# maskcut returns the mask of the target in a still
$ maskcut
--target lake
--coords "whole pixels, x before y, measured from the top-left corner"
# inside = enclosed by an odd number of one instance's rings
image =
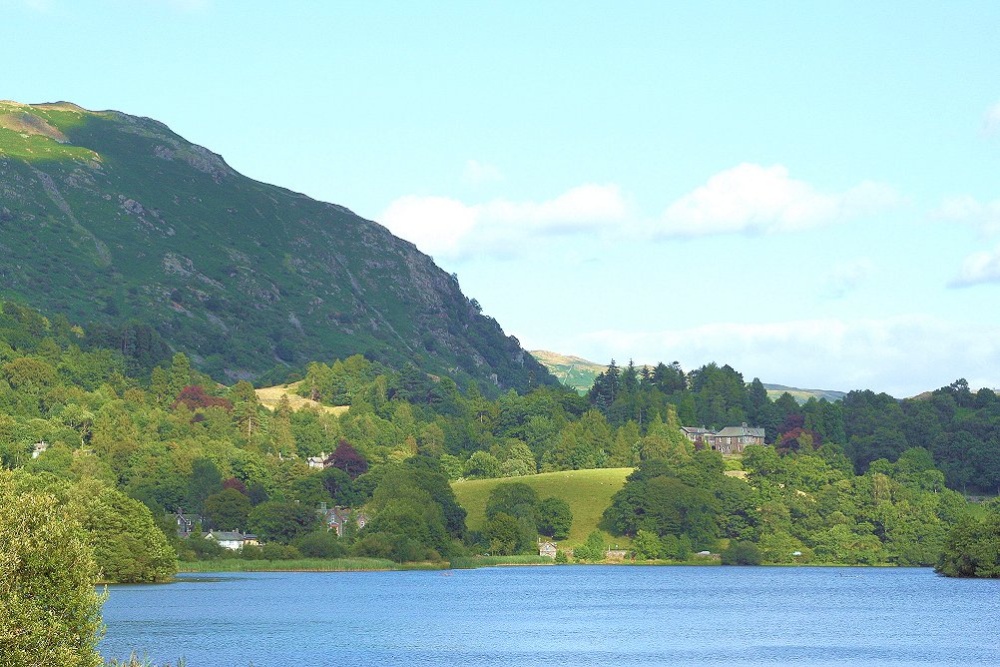
[[[994,665],[1000,663],[1000,581],[945,579],[926,569],[844,568],[555,566],[442,571],[182,575],[171,585],[113,586],[103,611],[107,632],[100,649],[105,656],[124,658],[134,651],[159,663],[184,659],[188,667],[432,666],[587,665]]]

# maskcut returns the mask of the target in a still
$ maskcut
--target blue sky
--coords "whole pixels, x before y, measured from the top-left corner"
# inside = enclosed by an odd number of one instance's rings
[[[730,364],[751,380],[844,390],[864,387],[905,397],[966,377],[973,386],[1000,387],[1000,45],[1000,2],[767,3],[573,2],[243,2],[220,0],[0,0],[0,54],[5,62],[0,97],[22,102],[71,101],[90,109],[114,109],[163,121],[181,135],[216,152],[245,175],[343,205],[417,243],[529,349],[547,349],[600,361],[679,362],[688,370],[712,361]]]

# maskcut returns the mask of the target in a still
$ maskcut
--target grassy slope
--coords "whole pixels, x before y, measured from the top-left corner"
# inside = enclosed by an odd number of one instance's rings
[[[470,529],[481,530],[485,520],[485,505],[490,492],[497,484],[518,482],[527,484],[536,490],[540,500],[554,495],[567,501],[574,516],[569,539],[561,542],[559,546],[571,547],[583,543],[590,532],[596,529],[604,511],[610,505],[612,496],[624,485],[626,476],[633,471],[629,468],[564,471],[512,478],[459,481],[452,485],[458,501],[468,511],[467,524]],[[612,544],[628,544],[629,539],[604,533],[608,542]]]
[[[287,396],[291,408],[296,411],[306,407],[312,407],[330,414],[338,415],[348,411],[349,406],[326,406],[316,401],[301,396],[295,393],[300,383],[288,384],[255,389],[258,399],[264,407],[270,410],[275,410],[283,397]]]
[[[553,352],[536,350],[529,353],[541,363],[566,386],[572,388],[581,393],[586,393],[592,386],[595,378],[607,369],[606,365],[598,364],[578,357],[563,355]]]

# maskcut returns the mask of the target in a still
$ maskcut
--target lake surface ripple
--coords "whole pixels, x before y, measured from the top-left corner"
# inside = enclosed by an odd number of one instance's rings
[[[125,658],[133,652],[159,663],[185,660],[187,667],[431,666],[602,665],[1000,665],[1000,581],[945,579],[926,569],[850,568],[774,568],[566,566],[495,568],[438,572],[270,573],[183,575],[172,585],[113,586],[103,611],[107,632],[100,648],[105,657]]]

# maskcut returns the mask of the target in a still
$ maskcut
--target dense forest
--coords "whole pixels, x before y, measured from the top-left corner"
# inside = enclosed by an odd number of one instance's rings
[[[449,378],[432,376],[410,365],[396,369],[360,356],[309,365],[289,379],[301,395],[327,406],[349,406],[345,412],[313,407],[293,410],[286,398],[273,411],[264,407],[247,381],[224,386],[195,370],[185,355],[167,353],[133,331],[130,345],[109,345],[108,331],[92,332],[7,301],[0,312],[0,463],[14,473],[13,484],[55,497],[73,512],[90,533],[104,577],[121,581],[159,580],[171,575],[173,554],[188,560],[218,556],[220,547],[196,533],[179,540],[173,513],[199,516],[201,529],[253,531],[265,544],[245,549],[245,557],[370,556],[404,561],[449,559],[490,550],[528,551],[536,535],[565,533],[563,510],[547,497],[493,511],[485,531],[471,532],[448,482],[461,478],[514,478],[542,471],[611,467],[637,468],[605,514],[605,530],[630,538],[637,557],[683,561],[692,551],[721,551],[729,562],[805,562],[935,564],[952,526],[968,509],[962,494],[994,494],[1000,484],[1000,400],[988,388],[973,393],[963,379],[917,398],[902,400],[869,391],[851,391],[841,403],[812,400],[800,405],[788,393],[772,401],[758,378],[748,382],[732,367],[710,364],[686,373],[677,363],[643,367],[610,365],[585,396],[561,387],[541,386],[522,394],[473,385],[463,391]],[[749,447],[742,457],[730,458],[710,450],[699,450],[679,431],[681,425],[717,428],[744,423],[765,428],[767,445]],[[351,526],[340,539],[321,522],[317,507],[362,508],[371,519],[362,530]],[[144,539],[156,524],[163,539]],[[308,459],[324,461],[325,467],[310,467]]]

